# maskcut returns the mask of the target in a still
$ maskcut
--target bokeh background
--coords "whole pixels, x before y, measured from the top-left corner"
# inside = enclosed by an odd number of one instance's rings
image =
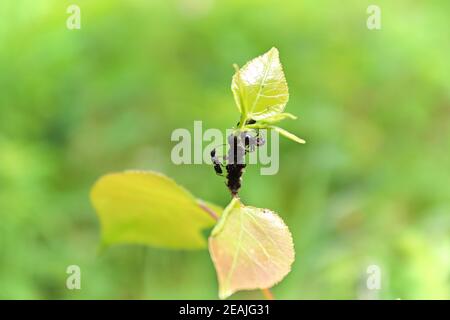
[[[99,223],[89,201],[90,186],[104,173],[134,168],[158,170],[172,177],[199,197],[225,206],[230,198],[223,182],[208,165],[172,165],[170,133],[176,128],[192,128],[194,120],[202,120],[205,128],[231,128],[239,118],[230,89],[233,62],[240,65],[274,46],[278,47],[290,89],[287,111],[300,116],[298,121],[284,121],[283,126],[308,141],[303,146],[281,139],[280,170],[276,176],[260,176],[258,167],[248,168],[241,196],[247,204],[275,209],[291,228],[296,248],[296,259],[291,273],[272,290],[278,299],[417,299],[450,299],[450,1],[352,0],[348,1],[174,0],[154,1],[134,0],[2,0],[0,10],[0,299],[83,299],[87,298],[182,299],[218,298],[216,276],[207,251],[173,251],[137,246],[117,246],[99,254]],[[382,276],[382,290],[369,293],[365,288],[367,266],[380,265]],[[65,286],[67,265],[80,265],[82,273],[82,290],[69,291]],[[372,32],[366,28],[367,6],[378,3],[382,11],[382,30]],[[81,30],[66,29],[67,5],[75,3],[81,7]],[[236,294],[234,298],[261,298],[258,291]]]

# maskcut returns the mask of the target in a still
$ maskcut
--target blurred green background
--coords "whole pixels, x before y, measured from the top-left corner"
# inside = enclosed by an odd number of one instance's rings
[[[248,167],[241,196],[246,203],[276,210],[290,227],[297,250],[292,272],[272,290],[278,299],[361,299],[369,297],[384,299],[450,298],[450,1],[437,1],[352,1],[163,0],[159,1],[75,0],[2,0],[0,10],[0,299],[83,298],[190,299],[217,298],[217,279],[207,251],[181,252],[134,246],[116,246],[98,255],[99,225],[88,198],[91,185],[104,173],[129,169],[151,169],[166,173],[200,197],[224,206],[230,199],[223,182],[208,165],[175,166],[170,162],[171,132],[176,128],[192,128],[194,120],[203,120],[204,128],[231,128],[240,118],[230,90],[233,62],[241,65],[274,46],[278,47],[290,89],[290,99],[286,111],[300,116],[298,121],[284,121],[283,126],[308,141],[304,146],[281,138],[280,171],[276,176],[260,176],[258,167]],[[382,288],[377,292],[366,292],[367,266],[377,264],[382,270]],[[378,3],[382,11],[382,30],[372,32],[366,28],[367,6]],[[67,265],[80,265],[82,274],[81,290],[69,291],[65,286]],[[81,7],[81,30],[66,29],[67,7],[74,2]],[[261,298],[260,292],[238,293],[234,298]]]

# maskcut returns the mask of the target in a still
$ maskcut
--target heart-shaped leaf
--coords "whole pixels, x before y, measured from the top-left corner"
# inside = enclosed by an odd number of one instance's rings
[[[201,206],[208,206],[208,204],[195,199],[189,192],[164,175],[154,172],[128,171],[121,173],[116,173],[105,175],[98,180],[91,191],[91,199],[100,220],[102,237],[102,245],[107,246],[112,244],[127,243],[139,244],[178,249],[197,249],[206,247],[206,239],[202,236],[201,231],[206,228],[211,227],[215,224],[215,219],[209,215]]]
[[[218,275],[219,287],[219,297],[223,299],[240,290],[262,289],[271,287],[283,279],[289,272],[295,256],[292,237],[287,227],[277,214],[267,209],[262,209],[243,205],[238,198],[234,198],[224,211],[220,221],[213,230],[209,240],[209,250]]]
[[[232,91],[238,108],[242,114],[241,120],[252,119],[256,121],[267,118],[276,114],[283,112],[289,98],[288,87],[279,58],[279,53],[276,48],[272,48],[266,53],[252,60],[240,69],[238,69],[232,79]]]

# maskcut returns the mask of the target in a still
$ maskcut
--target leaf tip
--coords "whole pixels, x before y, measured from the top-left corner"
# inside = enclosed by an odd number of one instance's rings
[[[279,53],[279,49],[278,51],[277,47],[273,46],[269,51],[269,53],[274,53],[278,55]]]

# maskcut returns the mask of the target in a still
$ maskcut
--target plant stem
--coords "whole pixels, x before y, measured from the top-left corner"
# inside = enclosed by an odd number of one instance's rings
[[[238,129],[239,130],[243,130],[241,129],[245,126],[246,118],[246,114],[243,112],[242,111],[239,124]]]
[[[213,210],[207,206],[203,203],[199,203],[199,207],[203,209],[206,212],[214,219],[217,221],[219,220],[219,217],[217,213]],[[274,297],[272,293],[269,288],[261,289],[261,290],[266,300],[274,300]]]
[[[267,301],[268,300],[275,300],[275,299],[272,293],[269,288],[264,288],[266,289],[261,289],[261,290],[263,294]]]
[[[200,203],[199,204],[200,208],[201,208],[209,214],[214,220],[218,221],[219,217],[216,212],[215,212],[210,208],[205,205],[206,204]]]

